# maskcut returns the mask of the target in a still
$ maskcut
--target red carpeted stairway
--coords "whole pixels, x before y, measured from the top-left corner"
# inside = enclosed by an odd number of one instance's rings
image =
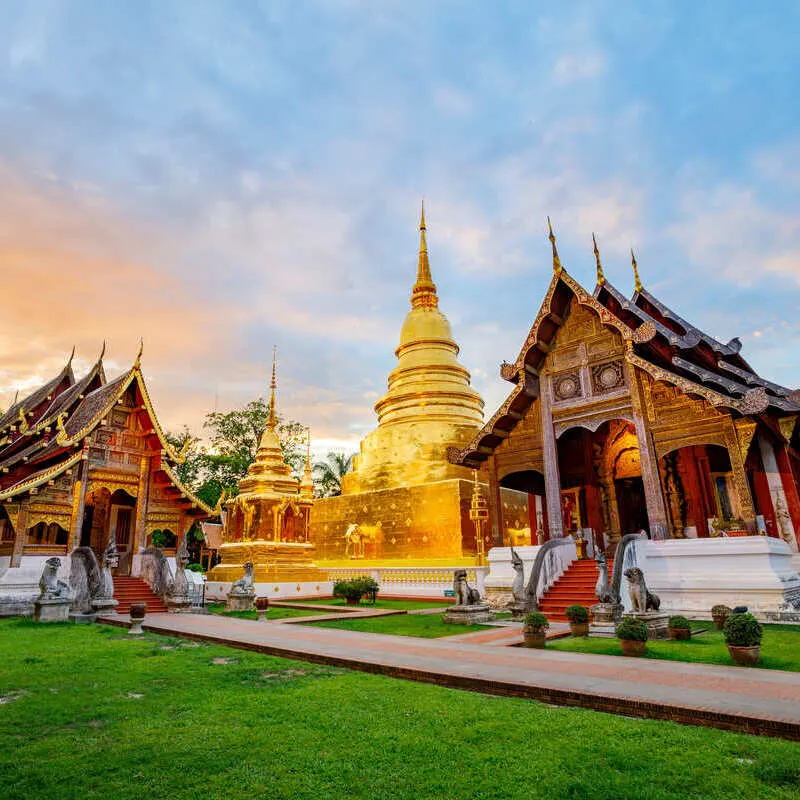
[[[131,604],[135,602],[145,602],[147,606],[147,613],[167,612],[167,610],[158,596],[154,594],[146,582],[140,578],[116,576],[113,580],[114,584],[114,598],[119,602],[115,612],[122,614],[129,613]]]
[[[539,604],[541,612],[552,622],[563,622],[567,621],[564,611],[569,605],[579,604],[589,608],[597,602],[594,591],[598,576],[598,570],[594,558],[572,562],[565,573],[561,576],[545,594]],[[613,561],[608,560],[609,581],[613,570]]]

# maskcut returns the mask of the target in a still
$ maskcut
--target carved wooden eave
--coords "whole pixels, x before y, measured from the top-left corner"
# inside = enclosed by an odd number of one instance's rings
[[[180,480],[174,471],[168,464],[162,462],[159,469],[164,473],[179,493],[178,499],[195,507],[204,515],[211,516],[218,512],[199,498],[186,487]]]
[[[80,461],[82,453],[78,452],[64,461],[50,467],[27,477],[21,481],[0,492],[0,500],[6,500],[26,492],[30,492],[37,489],[38,487],[51,481],[65,472]]]

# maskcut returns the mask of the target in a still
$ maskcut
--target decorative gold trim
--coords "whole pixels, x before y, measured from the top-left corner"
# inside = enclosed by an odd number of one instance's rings
[[[21,493],[38,487],[57,477],[80,461],[82,453],[78,452],[63,462],[50,468],[42,473],[30,477],[26,480],[11,487],[4,491],[0,491],[0,500],[2,500],[13,497]]]
[[[215,509],[211,507],[201,500],[183,484],[168,464],[162,462],[159,468],[164,471],[173,483],[190,502],[201,510],[208,514],[213,516],[215,513]]]

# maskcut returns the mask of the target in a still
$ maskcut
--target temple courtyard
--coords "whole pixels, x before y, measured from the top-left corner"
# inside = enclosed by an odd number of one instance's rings
[[[428,647],[483,653],[483,671],[502,660],[533,676],[537,659],[565,664],[600,657],[390,637],[198,615],[152,615],[151,625],[194,636],[209,635],[214,624],[238,649],[165,635],[129,636],[124,628],[109,626],[42,625],[19,619],[1,621],[4,666],[0,694],[0,777],[5,798],[192,798],[196,797],[355,798],[561,798],[796,797],[800,781],[797,743],[657,720],[631,718],[584,709],[559,707],[518,697],[501,697],[398,679],[324,663],[319,651],[338,646],[340,660],[362,658],[365,648],[386,658],[402,651],[400,662],[413,669]],[[719,695],[735,690],[798,721],[798,674],[784,672],[670,664],[673,687],[690,703],[692,691]],[[256,641],[292,640],[297,651],[305,638],[318,642],[303,662],[248,651]],[[627,682],[634,671],[647,673],[665,663],[604,658],[615,663],[618,682]],[[597,675],[584,688],[612,679]]]

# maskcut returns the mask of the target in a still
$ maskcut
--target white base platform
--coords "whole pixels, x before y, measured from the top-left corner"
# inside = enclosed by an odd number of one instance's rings
[[[331,597],[333,589],[333,582],[314,582],[254,583],[255,595],[267,597],[271,600],[284,600],[319,597]],[[205,601],[225,602],[233,582],[207,581],[205,591]]]

